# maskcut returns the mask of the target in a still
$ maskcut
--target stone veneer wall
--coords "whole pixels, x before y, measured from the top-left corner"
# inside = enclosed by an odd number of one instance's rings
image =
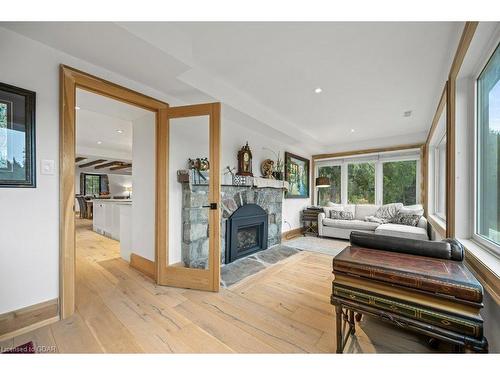
[[[187,183],[182,183],[182,228],[183,232],[182,241],[182,259],[186,267],[195,268],[206,268],[208,259],[208,209],[201,206],[208,205],[208,185],[194,185]],[[227,220],[233,212],[243,205],[253,203],[262,207],[268,214],[268,247],[281,243],[282,206],[283,190],[275,188],[260,188],[245,186],[221,185],[221,263],[225,263],[226,242],[225,240]]]

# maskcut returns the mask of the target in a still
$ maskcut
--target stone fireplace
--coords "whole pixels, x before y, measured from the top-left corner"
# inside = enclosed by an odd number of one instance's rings
[[[221,185],[221,263],[228,263],[253,252],[273,246],[281,242],[282,206],[283,194],[283,188]],[[182,182],[182,261],[186,267],[195,268],[205,268],[208,261],[208,209],[201,206],[208,205],[208,186]],[[244,225],[235,234],[229,237],[239,244],[234,258],[226,254],[231,248],[227,248],[228,240],[228,221],[234,215],[237,224],[242,223],[241,219],[245,216],[259,216],[259,223]],[[239,213],[239,209],[246,206],[250,206]],[[249,215],[249,208],[255,215]]]

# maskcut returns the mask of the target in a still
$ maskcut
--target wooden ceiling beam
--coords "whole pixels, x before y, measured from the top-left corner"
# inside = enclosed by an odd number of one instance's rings
[[[93,161],[79,165],[80,168],[83,168],[93,166],[97,164],[101,164],[107,161],[106,159],[100,159]]]
[[[112,167],[109,169],[113,171],[116,170],[125,169],[133,167],[131,163],[127,163],[129,164],[126,164],[114,167]]]
[[[88,158],[84,157],[76,157],[75,160],[76,164],[77,163]]]
[[[105,168],[116,165],[122,165],[127,164],[127,163],[119,161],[113,161],[103,164],[97,165],[93,168],[96,169],[100,169]]]

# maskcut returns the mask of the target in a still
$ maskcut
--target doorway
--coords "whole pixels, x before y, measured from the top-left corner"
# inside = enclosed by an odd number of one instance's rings
[[[76,142],[76,100],[77,89],[96,94],[138,107],[151,112],[154,116],[156,138],[154,140],[154,207],[155,211],[154,224],[154,261],[143,266],[151,268],[151,275],[158,284],[212,291],[218,291],[220,280],[220,111],[220,103],[203,104],[178,107],[171,107],[166,103],[67,66],[61,65],[60,70],[60,201],[60,276],[59,311],[61,319],[71,316],[75,310],[75,178]],[[209,236],[207,258],[207,266],[202,269],[187,267],[181,262],[171,263],[171,254],[177,250],[169,248],[170,223],[182,219],[169,211],[169,202],[175,197],[168,188],[180,182],[171,177],[176,167],[169,162],[174,157],[169,151],[172,144],[170,139],[172,122],[176,119],[192,119],[197,117],[203,117],[207,120],[206,157],[210,162],[210,167],[207,171],[208,222],[207,227]],[[184,169],[190,170],[188,164]]]

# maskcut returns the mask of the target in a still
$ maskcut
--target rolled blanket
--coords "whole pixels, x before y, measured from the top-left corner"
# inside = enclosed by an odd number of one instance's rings
[[[464,250],[462,245],[456,240],[452,239],[448,239],[441,241],[433,241],[409,239],[405,238],[354,231],[350,233],[350,241],[352,246],[356,246],[368,248],[423,256],[451,260],[462,261],[464,257]]]

